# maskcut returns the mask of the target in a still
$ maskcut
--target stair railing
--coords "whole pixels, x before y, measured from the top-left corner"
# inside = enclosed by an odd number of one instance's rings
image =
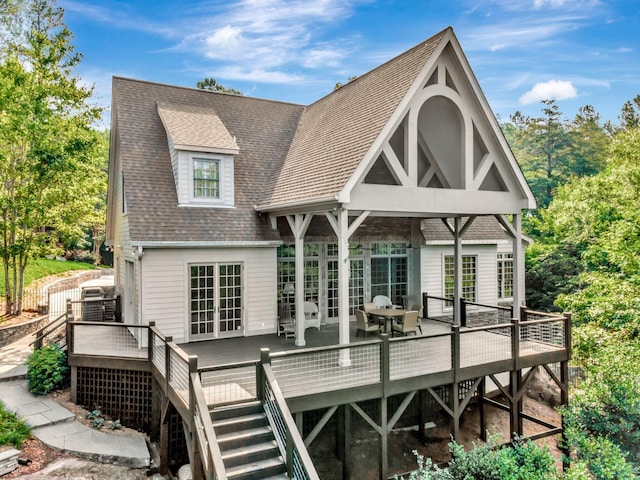
[[[43,327],[38,330],[34,333],[35,337],[34,341],[30,343],[30,346],[33,345],[35,350],[40,349],[44,344],[44,340],[50,335],[58,330],[66,321],[67,314],[66,312],[61,315]]]
[[[205,478],[211,478],[217,480],[227,480],[227,476],[218,442],[215,434],[202,387],[199,374],[197,371],[190,373],[191,402],[193,406],[193,412],[192,416],[194,424],[194,430],[197,437],[197,442],[201,458],[202,466],[205,474]]]
[[[271,367],[269,349],[261,349],[261,363],[262,371],[258,378],[260,395],[268,419],[281,452],[286,464],[288,478],[299,480],[320,480],[316,470],[306,448],[302,437],[290,412]]]

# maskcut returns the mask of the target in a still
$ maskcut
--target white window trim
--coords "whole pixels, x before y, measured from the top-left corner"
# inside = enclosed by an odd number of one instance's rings
[[[190,152],[188,158],[189,177],[188,181],[189,187],[189,203],[194,206],[208,206],[233,207],[233,205],[225,201],[225,196],[228,192],[225,191],[226,186],[224,181],[227,167],[227,162],[232,161],[232,157],[227,155],[195,152]],[[194,162],[198,160],[217,161],[219,166],[219,178],[218,182],[219,190],[219,198],[207,197],[199,197],[195,196],[194,178]]]
[[[502,263],[503,269],[503,283],[504,281],[504,267],[505,263],[510,262],[511,264],[511,269],[512,283],[511,288],[512,294],[515,286],[515,282],[514,275],[515,272],[514,267],[514,263],[515,259],[512,252],[498,252],[496,259],[496,281],[499,290],[503,293],[504,289],[498,282],[498,269],[500,264]],[[498,301],[506,301],[513,300],[513,295],[509,297],[504,297],[498,296]]]
[[[464,253],[462,257],[475,257],[475,275],[474,290],[475,302],[479,302],[478,295],[478,276],[479,260],[478,255],[474,253],[470,254]],[[446,258],[451,257],[455,259],[455,255],[447,253],[443,253],[441,266],[442,266],[442,297],[446,297]],[[443,307],[442,308],[442,312],[449,312],[453,311],[453,305],[447,307],[447,302],[442,302]],[[468,308],[474,309],[479,308],[473,305]]]

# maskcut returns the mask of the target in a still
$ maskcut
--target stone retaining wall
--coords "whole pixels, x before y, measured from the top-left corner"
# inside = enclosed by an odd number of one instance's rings
[[[66,290],[77,288],[83,283],[87,281],[99,278],[103,275],[103,270],[98,269],[96,270],[82,271],[79,273],[69,277],[63,278],[47,286],[46,288],[49,293],[55,293]]]
[[[0,348],[38,330],[43,327],[49,322],[49,315],[44,315],[18,325],[13,325],[2,327],[0,327]]]

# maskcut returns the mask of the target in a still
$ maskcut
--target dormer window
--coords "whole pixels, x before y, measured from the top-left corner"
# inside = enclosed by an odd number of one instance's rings
[[[184,205],[227,207],[234,207],[233,162],[233,156],[215,153],[195,152],[180,152],[179,157],[185,159],[189,167],[188,197],[180,204]]]
[[[158,113],[166,130],[169,150],[178,197],[178,205],[186,207],[199,207],[230,208],[235,207],[234,190],[234,156],[239,154],[239,148],[234,138],[213,110],[190,106],[158,105]]]
[[[220,164],[219,160],[214,160],[195,158],[193,160],[193,183],[194,197],[199,198],[205,198],[220,199]]]

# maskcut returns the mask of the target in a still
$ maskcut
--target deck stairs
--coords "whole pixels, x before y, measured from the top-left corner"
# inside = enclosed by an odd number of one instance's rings
[[[231,407],[211,409],[211,417],[214,430],[220,448],[228,480],[274,480],[287,479],[286,466],[263,408],[261,402],[257,401]]]

